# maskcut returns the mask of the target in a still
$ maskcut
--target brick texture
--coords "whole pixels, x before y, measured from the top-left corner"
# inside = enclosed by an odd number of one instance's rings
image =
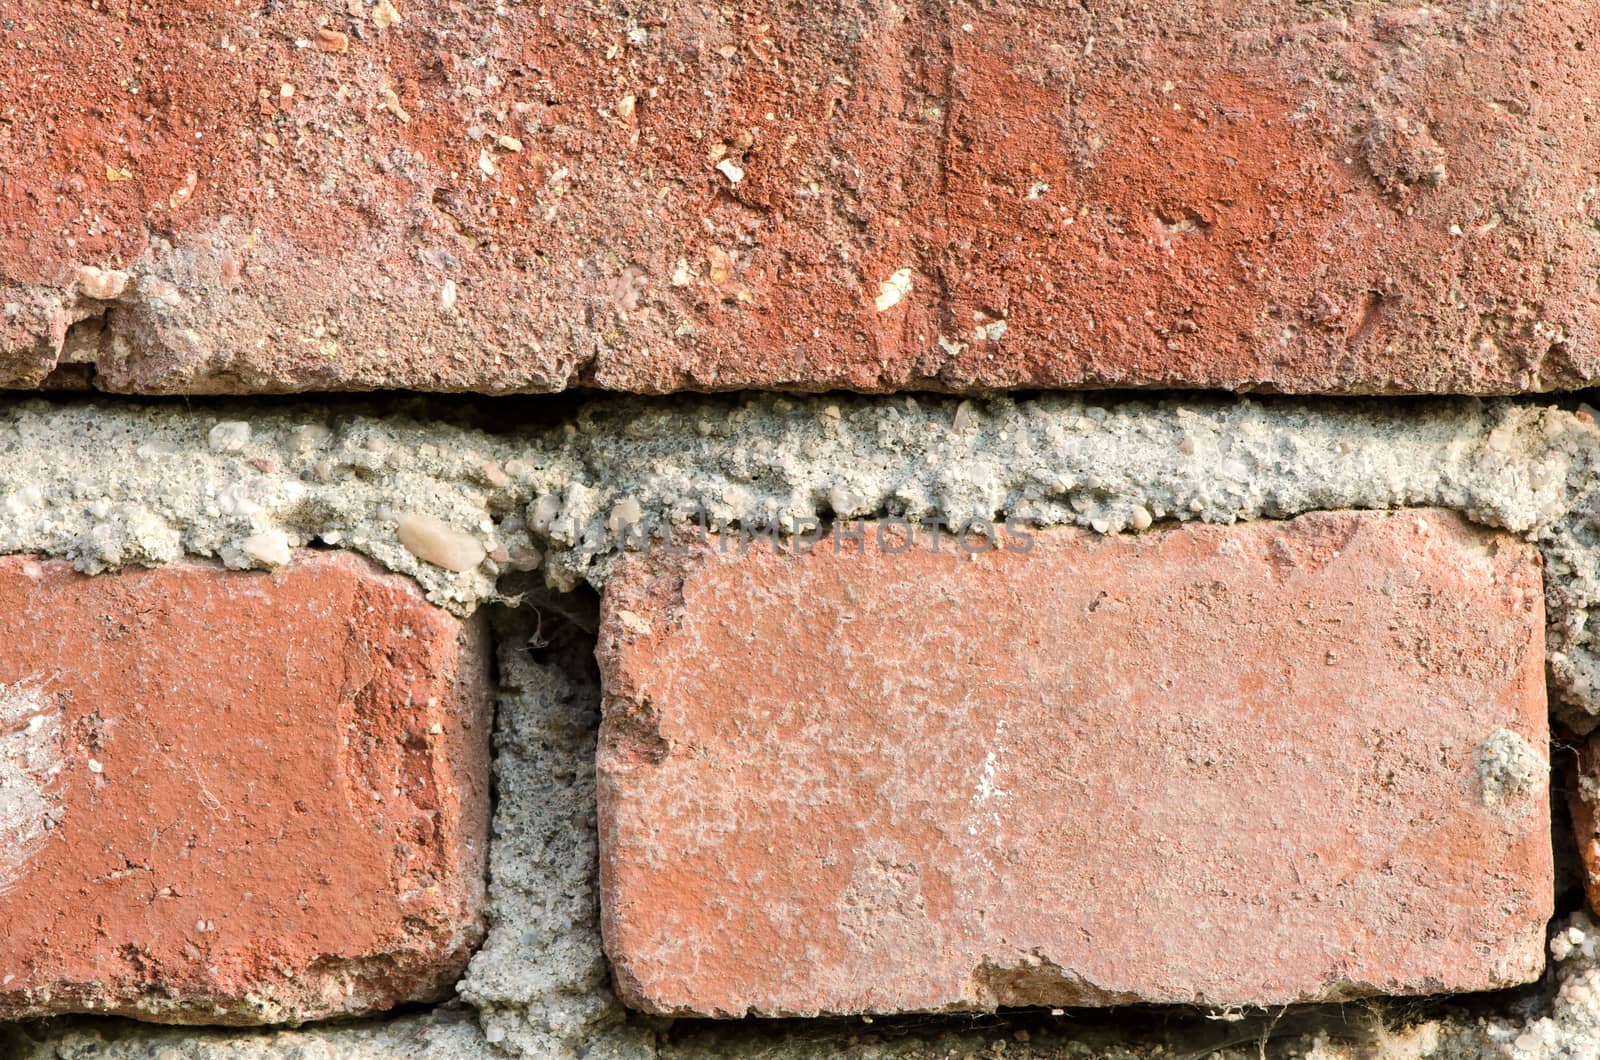
[[[243,392],[385,387],[504,392],[591,385],[617,389],[1184,386],[1351,392],[1505,392],[1580,385],[1600,378],[1592,278],[1599,264],[1591,130],[1600,69],[1600,10],[1587,0],[1489,4],[1314,4],[1285,0],[1186,5],[1063,0],[712,6],[648,0],[637,4],[269,3],[14,0],[0,14],[0,385],[35,387],[61,362],[64,378],[126,392]]]
[[[0,1020],[78,1011],[109,1012],[174,1023],[296,1021],[381,1008],[447,993],[481,934],[488,785],[489,692],[482,632],[427,604],[412,585],[350,556],[304,557],[275,575],[231,573],[194,563],[87,579],[60,562],[0,558],[0,976]]]
[[[1551,903],[1540,562],[1531,546],[1436,511],[1312,514],[1287,522],[1198,527],[1102,539],[1072,529],[1036,533],[1030,552],[934,550],[927,535],[902,554],[823,541],[805,556],[704,544],[628,558],[605,588],[599,650],[606,697],[599,755],[602,924],[617,983],[628,1004],[656,1012],[724,1016],[982,1009],[996,1006],[1184,1002],[1228,1005],[1488,989],[1538,978]]]

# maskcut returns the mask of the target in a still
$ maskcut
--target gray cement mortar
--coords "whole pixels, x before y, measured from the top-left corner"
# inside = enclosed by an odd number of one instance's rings
[[[487,1055],[482,1034],[470,1008],[450,1004],[427,1013],[310,1029],[249,1031],[196,1028],[159,1028],[119,1020],[53,1022],[49,1024],[0,1026],[0,1055],[9,1060],[328,1060],[392,1060],[399,1057],[420,1060],[476,1060]]]
[[[279,534],[286,545],[350,547],[419,580],[434,602],[465,612],[496,598],[499,575],[542,555],[545,580],[555,588],[602,584],[622,542],[617,522],[637,517],[644,526],[688,523],[704,512],[714,526],[880,516],[1005,519],[1122,533],[1145,519],[1229,522],[1333,508],[1445,507],[1536,541],[1547,562],[1550,673],[1568,726],[1587,732],[1600,717],[1600,648],[1587,618],[1600,599],[1600,478],[1595,472],[1600,431],[1582,415],[1545,405],[1500,401],[1340,403],[1207,399],[1156,401],[1069,396],[984,400],[758,397],[751,399],[597,400],[555,428],[494,432],[404,416],[374,417],[318,405],[261,410],[37,401],[0,405],[0,551],[63,555],[87,572],[207,555],[237,569],[274,563],[250,542]],[[452,573],[418,559],[396,537],[397,524],[408,514],[431,515],[486,546],[492,557],[466,573]]]
[[[352,406],[141,406],[108,402],[0,404],[0,551],[65,556],[87,572],[208,555],[235,569],[272,565],[261,535],[282,535],[287,545],[351,547],[416,578],[434,601],[462,613],[498,600],[524,604],[501,624],[496,811],[491,849],[491,934],[461,984],[456,1006],[364,1024],[257,1033],[176,1031],[86,1020],[0,1029],[0,1045],[30,1059],[106,1057],[522,1057],[1103,1056],[1509,1057],[1523,1060],[1600,1055],[1600,970],[1593,926],[1582,916],[1556,934],[1554,972],[1543,990],[1436,1017],[1380,1008],[1361,1028],[1319,1017],[1222,1014],[1223,1035],[1058,1022],[927,1020],[870,1025],[662,1024],[628,1018],[608,992],[597,927],[592,749],[599,697],[580,639],[539,648],[563,623],[562,604],[531,581],[562,591],[602,585],[619,549],[619,521],[687,522],[703,511],[720,526],[881,516],[1006,519],[1124,533],[1149,521],[1280,518],[1315,509],[1443,506],[1535,541],[1546,559],[1550,670],[1560,720],[1586,731],[1600,715],[1600,651],[1587,620],[1600,598],[1600,435],[1587,412],[1516,401],[1333,403],[1219,399],[1139,400],[1071,396],[985,400],[760,397],[750,399],[598,400],[555,427],[482,430],[416,414],[369,415]],[[455,574],[422,562],[395,537],[400,520],[428,514],[481,542],[491,556],[475,569]]]

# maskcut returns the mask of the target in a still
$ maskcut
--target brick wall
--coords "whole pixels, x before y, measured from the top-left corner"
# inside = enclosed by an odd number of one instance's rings
[[[0,967],[0,1055],[7,1058],[1077,1056],[1600,1057],[1600,825],[1600,434],[1586,389],[1600,379],[1592,112],[1600,95],[1600,14],[1573,0],[1455,4],[834,3],[477,5],[430,0],[0,2]]]

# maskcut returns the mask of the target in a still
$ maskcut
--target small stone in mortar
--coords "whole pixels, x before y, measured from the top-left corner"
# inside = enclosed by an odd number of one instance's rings
[[[456,530],[437,518],[418,513],[404,515],[399,521],[396,533],[401,544],[417,558],[445,569],[459,573],[474,569],[485,559],[487,552],[483,545],[469,534]]]

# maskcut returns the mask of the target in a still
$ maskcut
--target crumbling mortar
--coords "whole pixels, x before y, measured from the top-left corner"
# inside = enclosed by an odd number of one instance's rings
[[[1600,653],[1588,616],[1600,602],[1600,432],[1586,414],[1519,400],[1321,401],[1054,395],[1029,399],[766,397],[596,401],[554,427],[491,431],[408,415],[375,416],[328,404],[186,407],[105,401],[0,403],[0,551],[66,556],[85,572],[168,562],[184,555],[219,557],[230,568],[270,568],[307,545],[352,548],[418,580],[433,601],[463,614],[499,596],[500,576],[542,561],[543,577],[555,589],[602,585],[624,541],[619,519],[659,530],[704,518],[715,528],[882,517],[1011,520],[1037,526],[1076,525],[1111,534],[1166,521],[1284,518],[1315,509],[1440,506],[1536,541],[1546,561],[1550,672],[1566,724],[1586,732],[1600,710]],[[445,552],[402,542],[396,530],[409,515]],[[489,557],[458,574],[418,558],[478,554]]]
[[[1530,401],[1313,402],[1257,399],[1076,397],[958,401],[952,398],[763,397],[657,401],[609,399],[589,403],[555,427],[485,429],[448,423],[449,402],[378,416],[354,406],[311,403],[201,406],[30,400],[0,404],[0,551],[66,556],[86,572],[207,555],[239,568],[272,567],[296,546],[353,548],[418,579],[433,600],[462,614],[494,600],[537,597],[516,571],[543,557],[537,576],[559,592],[603,584],[619,548],[614,515],[686,525],[704,511],[715,525],[754,528],[779,518],[845,521],[878,516],[1006,519],[1118,532],[1165,521],[1283,518],[1318,508],[1444,506],[1535,540],[1545,555],[1552,678],[1565,695],[1560,714],[1577,728],[1592,725],[1597,655],[1587,616],[1600,598],[1600,486],[1596,482],[1597,432],[1588,414]],[[1152,1056],[1156,1037],[1047,1030],[1020,1046],[1011,1022],[980,1030],[935,1021],[879,1035],[763,1024],[673,1029],[626,1017],[607,988],[596,923],[593,746],[598,700],[582,615],[537,614],[531,605],[501,622],[496,814],[491,849],[491,934],[459,989],[478,1017],[450,1008],[356,1027],[205,1037],[142,1029],[120,1033],[108,1056],[299,1056],[329,1046],[334,1056],[765,1056],[816,1056],[817,1032],[862,1056],[944,1056],[1009,1041],[1018,1055]],[[1600,1015],[1539,996],[1513,1013],[1454,1015],[1430,1030],[1390,1023],[1383,1033],[1432,1035],[1435,1056],[1592,1057]],[[490,555],[479,567],[456,575],[421,561],[395,537],[405,515],[427,515],[477,539]],[[46,1034],[38,1056],[86,1056],[109,1024],[71,1022]],[[1298,1037],[1325,1057],[1365,1056],[1322,1029]],[[576,628],[578,641],[533,656],[523,646],[549,640],[548,624]],[[1245,1038],[1216,1055],[1258,1056],[1255,1040]],[[1589,978],[1561,964],[1557,985]],[[281,534],[282,552],[262,545]]]

